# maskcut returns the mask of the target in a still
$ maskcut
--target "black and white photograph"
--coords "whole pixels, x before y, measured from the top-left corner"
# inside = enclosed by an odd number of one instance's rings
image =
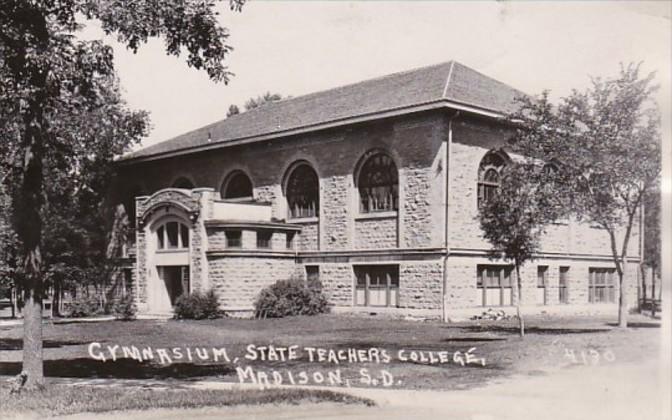
[[[265,0],[1,0],[0,5],[0,419],[213,419],[672,420],[672,1],[584,0],[381,1]]]

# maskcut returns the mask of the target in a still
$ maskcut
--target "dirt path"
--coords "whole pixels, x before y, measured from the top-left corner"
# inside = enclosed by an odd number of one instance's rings
[[[343,406],[335,404],[321,404],[298,406],[270,406],[223,408],[208,408],[189,410],[158,410],[122,413],[125,419],[192,419],[211,420],[223,418],[232,419],[334,419],[338,418],[357,419],[471,419],[475,420],[544,419],[582,420],[586,419],[631,420],[635,419],[658,420],[668,420],[663,415],[663,402],[670,400],[663,397],[669,390],[657,379],[662,369],[655,359],[639,364],[625,364],[589,367],[576,367],[538,376],[514,377],[482,387],[463,391],[416,391],[349,389],[349,393],[374,399],[378,403],[378,407]],[[101,420],[119,418],[121,413],[113,413],[93,415],[89,413],[65,417],[72,420],[95,419]]]

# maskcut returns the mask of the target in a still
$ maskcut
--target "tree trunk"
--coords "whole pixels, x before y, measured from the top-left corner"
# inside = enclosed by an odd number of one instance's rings
[[[12,286],[10,292],[11,315],[11,319],[15,319],[18,311],[17,309],[16,288],[15,286]]]
[[[28,389],[38,389],[44,387],[43,356],[42,333],[42,294],[39,286],[40,280],[36,281],[27,281],[27,283],[38,283],[25,288],[24,297],[24,326],[23,349],[23,371],[27,373],[27,378],[25,386]]]
[[[639,268],[640,266],[640,278],[638,290],[638,311],[641,315],[646,304],[646,269],[644,264],[640,263]]]
[[[656,287],[655,289],[656,283],[656,276],[655,271],[652,271],[652,291],[651,296],[652,294],[651,305],[651,317],[655,319],[656,309]]]
[[[524,338],[525,332],[525,326],[523,316],[521,312],[522,290],[522,283],[520,277],[520,272],[518,264],[516,264],[516,269],[517,291],[517,298],[516,302],[517,308],[517,314],[519,321],[519,333],[521,338]]]
[[[52,308],[52,313],[56,312],[55,313],[56,316],[59,317],[61,316],[60,307],[60,289],[61,291],[60,285],[60,281],[59,279],[55,279],[53,285]]]
[[[627,309],[626,292],[624,289],[624,280],[625,274],[622,270],[618,273],[619,277],[619,299],[618,320],[618,324],[619,328],[627,328]]]
[[[24,298],[23,370],[27,375],[25,386],[29,389],[38,389],[44,386],[42,343],[42,303],[43,293],[42,262],[40,250],[42,231],[42,218],[41,214],[43,195],[43,142],[44,118],[41,106],[46,102],[41,92],[30,105],[24,116],[25,131],[24,140],[24,153],[22,173],[19,190],[14,200],[13,217],[16,232],[22,244],[21,254],[22,262],[21,278],[24,283],[23,291]],[[44,86],[46,74],[42,74],[42,82],[40,86]]]

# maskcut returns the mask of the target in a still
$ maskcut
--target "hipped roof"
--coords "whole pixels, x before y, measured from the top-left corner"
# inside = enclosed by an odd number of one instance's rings
[[[514,110],[514,98],[524,93],[455,61],[444,63],[397,73],[344,86],[275,102],[227,118],[123,156],[121,161],[131,161],[151,159],[208,149],[246,141],[253,141],[324,128],[329,125],[344,124],[366,117],[372,118],[391,112],[416,112],[420,106],[441,105],[454,108],[459,106],[503,116]]]

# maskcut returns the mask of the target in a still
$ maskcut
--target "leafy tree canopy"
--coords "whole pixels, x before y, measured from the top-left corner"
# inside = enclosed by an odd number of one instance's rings
[[[84,19],[97,19],[106,33],[115,35],[120,42],[135,51],[151,37],[164,38],[167,54],[184,55],[189,66],[204,70],[212,80],[226,82],[231,75],[223,61],[230,51],[227,30],[219,25],[214,1],[176,0],[165,1],[147,0],[122,1],[110,0],[6,0],[0,9],[0,168],[11,195],[11,221],[18,240],[18,267],[26,303],[24,310],[24,370],[28,372],[28,387],[39,387],[43,382],[41,339],[41,297],[44,284],[43,249],[59,249],[59,243],[45,244],[44,237],[46,216],[51,214],[68,215],[57,208],[65,209],[73,196],[80,200],[72,209],[89,215],[99,209],[98,193],[102,190],[109,161],[143,136],[147,128],[147,114],[128,110],[120,97],[118,82],[115,77],[112,49],[101,41],[87,41],[76,38]],[[240,10],[244,0],[230,0],[230,8]],[[64,222],[73,220],[64,216]]]
[[[249,111],[250,109],[258,108],[283,99],[282,95],[275,93],[266,92],[266,93],[255,98],[250,98],[245,104],[245,110]]]
[[[556,184],[556,193],[563,200],[569,211],[579,218],[601,227],[609,236],[613,260],[619,277],[620,290],[624,290],[623,274],[633,228],[638,222],[638,214],[646,193],[652,189],[660,172],[661,162],[659,119],[657,108],[652,96],[656,89],[653,83],[653,74],[641,78],[639,65],[622,66],[618,76],[610,79],[593,78],[591,85],[585,92],[574,91],[554,108],[549,101],[547,91],[538,98],[520,98],[521,108],[509,118],[518,127],[510,142],[513,150],[521,155],[544,162],[557,162],[560,182]],[[625,326],[627,313],[624,293],[620,293],[619,325]]]
[[[549,183],[555,182],[552,174],[547,174],[541,166],[535,163],[525,163],[513,161],[504,166],[501,172],[501,185],[493,197],[485,201],[479,208],[479,216],[484,238],[492,244],[493,248],[491,252],[493,258],[502,257],[513,262],[519,266],[532,259],[539,250],[539,241],[545,230],[547,224],[555,220],[562,214],[563,210],[559,203],[554,198],[553,190],[548,187]]]

